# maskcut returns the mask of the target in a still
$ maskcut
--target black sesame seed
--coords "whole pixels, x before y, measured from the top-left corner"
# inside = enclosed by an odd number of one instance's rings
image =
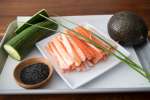
[[[49,73],[49,70],[48,65],[41,63],[35,63],[37,64],[33,64],[26,67],[21,71],[20,76],[21,81],[26,84],[35,84],[40,82],[44,80],[48,77]]]

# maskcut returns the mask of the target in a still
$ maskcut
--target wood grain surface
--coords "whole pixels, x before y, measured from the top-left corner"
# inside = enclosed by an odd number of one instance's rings
[[[54,95],[56,94],[50,95],[23,95],[7,96],[0,96],[0,100],[149,100],[149,93],[116,93],[114,94],[66,94],[64,95],[60,94]]]
[[[105,14],[112,14],[118,11],[127,10],[132,11],[143,17],[147,24],[150,29],[150,0],[0,0],[0,37],[2,37],[3,36],[8,24],[18,16],[26,16],[34,14],[37,11],[43,8],[47,9],[48,13],[50,14],[54,12],[55,13],[62,16],[63,15],[86,15]],[[149,100],[150,98],[150,93],[116,93],[114,94],[78,94],[66,95],[68,94],[62,95],[51,95],[21,96],[0,96],[0,100],[38,100],[36,99],[43,100],[77,100],[99,100],[97,99],[104,100]]]

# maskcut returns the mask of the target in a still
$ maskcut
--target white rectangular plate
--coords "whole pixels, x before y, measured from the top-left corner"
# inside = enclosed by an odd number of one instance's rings
[[[114,67],[121,62],[121,61],[117,59],[113,56],[112,55],[108,56],[109,57],[105,60],[100,62],[93,67],[88,70],[82,72],[78,72],[62,73],[62,72],[58,65],[54,64],[53,63],[54,59],[50,58],[52,57],[50,56],[45,48],[48,44],[48,42],[57,35],[60,33],[56,33],[56,34],[47,38],[43,40],[42,40],[36,44],[37,47],[43,55],[44,57],[48,58],[48,60],[52,63],[54,68],[59,75],[67,84],[70,88],[74,89],[80,87],[82,85],[83,85],[97,77],[101,75],[105,72],[109,70]],[[118,44],[119,43],[113,42],[117,45],[117,49],[122,52],[127,56],[129,56],[129,54],[123,47]],[[101,34],[103,37],[104,35],[101,33],[105,33],[95,29],[90,25],[88,25],[88,27],[94,29],[93,33],[95,31],[100,34],[96,34],[99,35]],[[69,23],[60,22],[66,26],[66,23],[69,28],[71,27],[69,26],[74,27]],[[58,29],[63,32],[63,29],[61,28]],[[83,23],[77,23],[81,25]],[[107,38],[108,41],[108,37],[105,36]],[[86,23],[85,27],[87,25]]]

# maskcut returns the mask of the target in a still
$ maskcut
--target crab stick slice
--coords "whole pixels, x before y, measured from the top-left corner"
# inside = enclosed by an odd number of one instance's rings
[[[54,42],[52,42],[47,45],[49,45],[49,49],[50,47],[53,53],[56,57],[60,65],[60,68],[63,69],[68,69],[69,67],[64,61],[63,59],[58,52],[55,47],[53,43]]]
[[[81,64],[81,60],[74,49],[71,45],[70,41],[69,41],[67,36],[65,34],[61,34],[62,42],[68,53],[72,58],[74,60],[75,66],[79,66]]]
[[[61,37],[57,36],[53,41],[54,45],[56,48],[61,57],[62,57],[67,64],[68,65],[70,66],[73,65],[74,62],[73,61],[66,51],[65,47],[63,45],[59,39]]]
[[[96,47],[91,44],[87,43],[85,44],[88,44],[89,48],[93,51],[94,55],[94,58],[90,61],[93,61],[91,62],[95,64],[102,59],[103,59],[103,55],[106,54],[101,50],[97,49]],[[92,39],[92,34],[88,34],[87,32],[81,30],[80,27],[77,27],[75,30],[75,31],[80,33],[81,34],[91,39]],[[84,33],[85,34],[83,34],[83,33]]]
[[[48,43],[48,44],[45,48],[51,57],[52,56],[54,59],[56,56],[54,54],[50,45],[50,43]],[[57,60],[57,59],[56,58],[56,60]]]
[[[68,39],[72,47],[81,60],[83,63],[86,59],[86,57],[82,51],[75,42],[76,41],[72,41],[74,40],[70,37]]]
[[[104,52],[100,50],[94,46],[90,44],[88,45],[92,48],[93,48],[94,51],[96,56],[95,58],[90,61],[95,64],[102,60],[106,57],[107,54]]]
[[[85,28],[81,26],[82,27],[76,27],[75,30],[79,32],[81,32],[79,33],[87,37],[88,38],[92,39],[94,41],[104,47],[108,48],[109,50],[110,46],[109,46],[101,40],[92,35],[92,33],[88,30]]]
[[[48,44],[45,48],[50,55],[54,55],[53,54],[51,47],[49,46],[49,42]]]
[[[94,54],[88,45],[83,41],[79,39],[79,38],[74,35],[75,34],[70,31],[67,32],[70,34],[72,39],[78,46],[83,52],[87,59],[90,60],[92,59]]]

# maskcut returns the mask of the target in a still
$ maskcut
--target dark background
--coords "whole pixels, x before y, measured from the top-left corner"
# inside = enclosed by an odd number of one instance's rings
[[[0,35],[1,39],[4,33],[4,32],[7,27],[7,25],[19,15],[20,16],[26,16],[34,14],[37,11],[44,8],[51,14],[51,12],[57,13],[59,15],[85,15],[104,14],[112,14],[118,11],[127,10],[132,11],[143,17],[147,24],[150,29],[150,0],[0,0]],[[150,93],[111,93],[108,94],[80,94],[66,95],[68,94],[62,95],[55,95],[29,96],[0,96],[0,100],[26,100],[30,99],[35,100],[39,99],[42,100],[54,100],[52,99],[59,100],[73,100],[77,99],[82,100],[96,100],[101,99],[108,100],[112,99],[113,100],[150,100]]]

